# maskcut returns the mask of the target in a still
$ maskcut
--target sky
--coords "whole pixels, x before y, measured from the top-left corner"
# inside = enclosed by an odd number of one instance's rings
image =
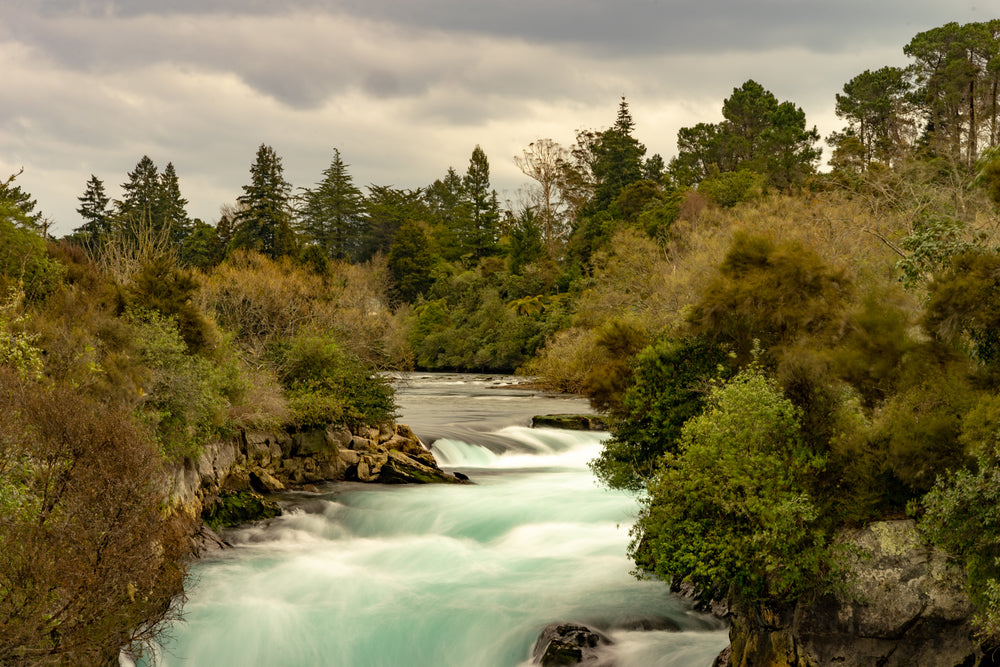
[[[623,95],[635,121],[634,137],[668,160],[675,154],[678,128],[721,120],[721,102],[747,79],[754,79],[780,99],[795,102],[824,137],[844,126],[834,113],[835,95],[855,74],[887,65],[907,65],[902,48],[918,33],[950,22],[967,23],[1000,17],[991,0],[553,0],[0,0],[0,179],[24,169],[16,182],[35,197],[58,237],[83,224],[75,210],[91,174],[100,178],[113,199],[142,156],[148,155],[160,169],[173,162],[190,216],[216,223],[221,205],[236,202],[260,143],[271,145],[282,159],[286,178],[296,188],[314,186],[338,149],[356,184],[419,188],[444,176],[449,166],[464,174],[474,147],[480,144],[490,160],[492,182],[502,201],[517,202],[518,190],[529,183],[513,161],[531,142],[544,137],[569,147],[579,129],[604,129],[613,124]]]

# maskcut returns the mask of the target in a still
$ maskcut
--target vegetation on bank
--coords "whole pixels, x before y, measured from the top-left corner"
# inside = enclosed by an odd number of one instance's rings
[[[631,550],[640,572],[695,584],[706,594],[782,600],[827,591],[839,577],[834,535],[844,527],[911,512],[929,536],[964,562],[985,638],[1000,638],[1000,551],[994,507],[1000,459],[1000,246],[996,234],[1000,201],[1000,21],[927,30],[904,48],[913,66],[864,71],[845,85],[835,108],[847,126],[829,138],[832,171],[818,172],[818,136],[800,108],[748,80],[722,102],[722,121],[681,129],[676,158],[647,157],[624,98],[609,129],[579,131],[570,148],[539,138],[514,159],[531,182],[519,199],[502,207],[489,182],[489,159],[476,147],[463,174],[452,168],[424,188],[356,187],[338,150],[314,186],[293,189],[273,148],[260,145],[242,193],[212,224],[188,217],[177,173],[144,155],[113,202],[93,175],[80,198],[81,227],[60,242],[44,238],[37,205],[12,178],[0,184],[0,540],[0,642],[0,662],[80,664],[157,635],[183,579],[181,524],[163,513],[165,488],[154,482],[163,463],[196,456],[202,443],[241,428],[380,423],[394,416],[393,392],[378,370],[411,368],[530,372],[553,389],[585,393],[608,417],[613,435],[592,467],[604,484],[640,492],[643,503]]]

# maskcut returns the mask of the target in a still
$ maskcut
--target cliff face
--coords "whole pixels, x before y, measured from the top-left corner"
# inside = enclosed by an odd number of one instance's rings
[[[199,458],[177,463],[168,473],[169,496],[175,509],[196,521],[221,494],[248,491],[267,493],[324,481],[355,481],[392,483],[459,482],[454,476],[440,470],[431,452],[425,448],[407,426],[390,424],[355,434],[343,426],[331,425],[326,428],[303,431],[257,432],[239,432],[229,440],[207,444]]]
[[[840,667],[880,666],[885,667],[943,667],[994,664],[983,660],[983,652],[973,637],[971,618],[973,610],[963,589],[964,575],[960,568],[946,561],[945,555],[922,544],[913,521],[877,522],[843,537],[852,552],[844,589],[835,595],[785,606],[744,605],[734,604],[731,609],[731,644],[728,664],[738,667],[807,667],[833,665]]]

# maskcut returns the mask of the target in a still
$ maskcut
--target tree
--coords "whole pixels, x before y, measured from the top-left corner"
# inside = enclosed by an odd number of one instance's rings
[[[624,97],[620,101],[618,114],[614,125],[600,134],[593,146],[594,160],[591,166],[597,184],[593,202],[595,211],[606,210],[627,185],[643,179],[643,157],[647,149],[632,136],[635,125]]]
[[[182,197],[179,186],[178,178],[173,164],[169,162],[160,176],[156,204],[154,211],[154,229],[158,231],[164,230],[174,244],[180,244],[191,232],[191,222],[186,211],[188,200]]]
[[[956,161],[971,167],[979,155],[980,137],[986,129],[989,142],[998,141],[998,99],[1000,84],[1000,19],[988,22],[962,25],[954,22],[917,34],[904,48],[904,53],[915,60],[912,72],[917,89],[915,97],[923,112],[925,123],[925,138],[932,149]]]
[[[258,149],[255,161],[250,169],[251,182],[242,187],[244,194],[237,198],[241,206],[236,213],[234,234],[232,243],[236,247],[256,250],[272,258],[294,254],[295,248],[295,239],[291,224],[291,209],[290,200],[291,184],[284,179],[281,159],[271,147],[261,143]]]
[[[550,139],[539,139],[524,149],[522,156],[515,156],[514,161],[524,174],[537,182],[537,189],[533,194],[533,209],[541,226],[542,238],[551,257],[557,257],[559,247],[564,241],[569,229],[569,220],[567,219],[568,205],[562,198],[560,184],[569,155],[567,150]]]
[[[811,454],[802,442],[799,411],[757,366],[752,365],[709,394],[707,409],[684,424],[677,454],[666,454],[644,500],[629,552],[639,567],[671,582],[690,582],[704,599],[728,597],[732,602],[790,598],[823,589],[823,574],[830,562],[822,533],[817,527],[818,512],[808,490],[822,467],[822,459]]]
[[[395,235],[406,220],[423,221],[431,216],[423,200],[421,190],[398,189],[390,186],[369,185],[369,194],[365,201],[365,208],[367,227],[360,255],[360,260],[366,260],[380,253],[384,254],[389,252]]]
[[[804,111],[790,102],[779,102],[775,96],[753,80],[748,80],[723,102],[723,122],[714,125],[702,123],[690,128],[682,128],[678,134],[678,155],[671,161],[670,172],[684,186],[699,183],[716,172],[736,172],[742,169],[748,169],[765,175],[772,185],[785,189],[799,184],[814,171],[821,152],[814,144],[820,139],[816,128],[807,129]]]
[[[424,200],[434,220],[432,231],[437,253],[449,261],[458,260],[462,254],[462,248],[459,242],[460,230],[467,227],[470,214],[470,207],[465,192],[465,187],[462,177],[450,166],[445,177],[437,180],[425,189]]]
[[[312,189],[305,188],[300,196],[300,210],[302,230],[307,239],[321,247],[330,259],[358,259],[364,227],[364,198],[362,192],[353,184],[353,180],[340,156],[339,150],[335,148],[332,162],[323,172],[324,178]]]
[[[23,168],[7,179],[0,182],[0,204],[7,204],[16,208],[18,212],[17,219],[17,224],[22,227],[28,229],[45,231],[47,226],[40,211],[36,211],[37,201],[13,181],[23,172]]]
[[[92,174],[86,185],[84,194],[78,198],[81,204],[77,211],[86,222],[74,231],[83,236],[88,243],[95,247],[101,246],[105,242],[112,230],[112,217],[109,208],[110,199],[105,193],[103,182]]]
[[[128,172],[128,181],[121,185],[124,194],[121,200],[116,202],[117,214],[121,224],[125,229],[134,231],[143,226],[148,226],[158,232],[163,228],[156,222],[160,198],[160,182],[158,169],[149,156],[144,154],[132,172]]]
[[[411,303],[430,288],[433,282],[430,270],[432,259],[428,246],[427,236],[421,224],[413,220],[405,220],[394,236],[388,256],[388,265],[393,278],[392,296],[401,301]]]
[[[493,253],[499,240],[499,205],[496,191],[491,189],[488,158],[478,144],[473,151],[463,183],[469,207],[469,216],[468,225],[459,235],[459,244],[480,259]]]
[[[856,137],[862,148],[862,168],[866,169],[873,160],[887,164],[909,144],[909,132],[912,122],[909,105],[910,86],[904,69],[886,66],[875,71],[867,70],[855,76],[843,86],[843,94],[836,94],[836,115],[848,122],[846,137]]]

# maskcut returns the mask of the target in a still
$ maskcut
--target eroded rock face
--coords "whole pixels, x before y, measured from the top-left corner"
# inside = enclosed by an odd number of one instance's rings
[[[611,667],[614,663],[606,657],[601,655],[600,648],[613,643],[608,637],[586,626],[569,623],[552,623],[545,627],[540,634],[534,646],[532,655],[534,663],[546,667],[577,665],[586,665],[590,667]]]
[[[386,424],[379,428],[364,429],[362,433],[353,433],[342,425],[293,433],[244,432],[227,441],[207,444],[197,461],[186,460],[175,465],[166,481],[174,509],[195,521],[218,508],[221,497],[236,494],[270,494],[292,487],[301,488],[325,481],[353,481],[395,483],[460,483],[458,478],[439,469],[433,456],[406,425]]]
[[[973,609],[964,590],[964,573],[941,553],[922,544],[913,520],[878,522],[845,535],[844,542],[852,547],[853,555],[849,557],[850,576],[843,591],[820,599],[787,606],[731,605],[731,653],[728,664],[737,667],[791,666],[802,667],[833,665],[840,667],[947,667],[979,664],[983,654],[973,635],[971,620]]]

